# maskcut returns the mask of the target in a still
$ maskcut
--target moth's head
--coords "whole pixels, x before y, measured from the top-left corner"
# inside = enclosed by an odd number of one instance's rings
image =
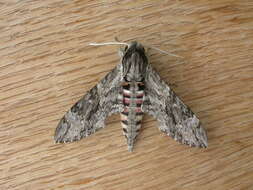
[[[124,51],[125,51],[122,61],[123,71],[123,76],[126,81],[137,81],[135,82],[143,81],[144,78],[146,73],[146,68],[148,64],[148,61],[146,56],[144,47],[139,43],[134,41],[135,42],[131,42],[130,45],[126,46]]]

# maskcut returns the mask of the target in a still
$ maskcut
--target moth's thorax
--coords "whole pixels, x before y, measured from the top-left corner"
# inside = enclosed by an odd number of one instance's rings
[[[144,80],[146,72],[147,62],[148,64],[147,58],[145,54],[145,50],[142,45],[136,42],[132,42],[128,48],[126,50],[122,60],[123,72],[123,76],[126,81],[136,81],[140,82]]]
[[[141,107],[143,102],[144,92],[144,83],[142,82],[123,82],[122,85],[122,90],[124,110],[121,114],[121,121],[123,129],[123,133],[126,137],[129,151],[132,151],[133,145],[141,127],[141,123],[143,114]]]

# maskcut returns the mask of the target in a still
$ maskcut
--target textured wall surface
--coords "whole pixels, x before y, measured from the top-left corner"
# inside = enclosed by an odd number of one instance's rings
[[[231,190],[252,189],[253,181],[253,33],[253,0],[178,1],[170,0],[137,1],[105,0],[101,1],[49,0],[40,1],[34,0],[1,0],[0,5],[0,189],[45,189],[126,190],[157,189],[161,190],[176,189],[212,189]],[[190,148],[179,144],[159,131],[155,120],[147,115],[144,119],[142,131],[139,136],[133,153],[129,153],[122,132],[119,115],[114,115],[107,119],[107,127],[88,138],[75,143],[55,145],[53,141],[54,130],[59,120],[70,107],[112,69],[118,64],[117,46],[93,47],[86,45],[90,42],[101,42],[112,41],[116,36],[121,40],[128,42],[135,40],[181,56],[184,58],[171,57],[153,50],[149,51],[149,60],[153,66],[180,97],[199,117],[208,133],[209,149]]]

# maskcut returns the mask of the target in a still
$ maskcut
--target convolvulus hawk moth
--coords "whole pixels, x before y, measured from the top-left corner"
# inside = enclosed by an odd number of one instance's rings
[[[73,106],[63,117],[60,121],[56,129],[54,138],[56,142],[70,142],[79,140],[92,134],[106,125],[104,123],[107,116],[116,113],[121,113],[121,122],[123,129],[123,133],[127,140],[128,150],[132,151],[135,140],[140,130],[143,113],[147,113],[157,119],[160,124],[159,129],[179,142],[187,145],[199,147],[207,147],[207,138],[206,133],[199,120],[196,116],[179,98],[165,82],[161,79],[157,73],[148,62],[144,47],[139,42],[133,42],[128,45],[122,51],[121,63],[118,65],[109,73],[94,87]]]

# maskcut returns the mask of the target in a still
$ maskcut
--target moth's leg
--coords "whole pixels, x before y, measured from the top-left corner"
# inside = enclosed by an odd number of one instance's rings
[[[118,51],[118,54],[120,58],[123,58],[125,52],[125,48],[121,47],[120,47]],[[114,37],[114,39],[116,42],[120,42],[121,41],[117,38],[119,37]]]
[[[144,113],[149,111],[150,101],[147,95],[146,94],[145,92],[143,98],[143,104],[142,102],[141,109],[143,113],[144,111]]]
[[[151,49],[150,47],[146,47],[145,50],[147,56],[148,54],[148,57]]]
[[[120,41],[116,35],[114,38],[114,39],[116,42],[120,42]]]
[[[123,58],[124,54],[125,53],[124,48],[120,47],[118,51],[118,54],[120,58]]]
[[[119,88],[121,88],[120,92],[117,96],[117,104],[119,107],[120,112],[123,112],[124,111],[123,96],[123,91],[122,87]]]

